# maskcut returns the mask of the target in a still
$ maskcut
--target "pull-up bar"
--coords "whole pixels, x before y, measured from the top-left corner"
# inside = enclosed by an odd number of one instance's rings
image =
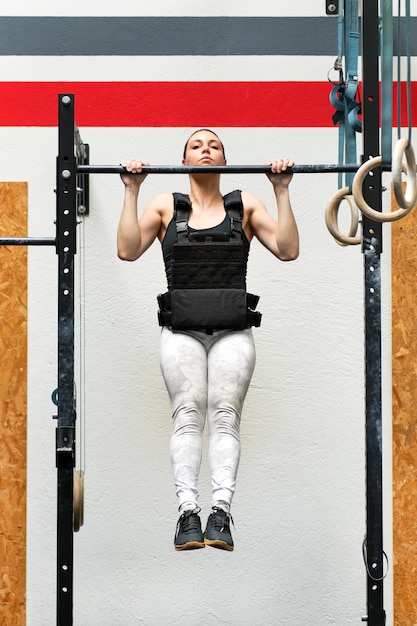
[[[267,165],[237,165],[215,166],[181,166],[158,165],[154,166],[143,166],[142,171],[145,174],[210,174],[214,173],[223,174],[252,174],[271,173],[271,168]],[[326,173],[355,172],[360,168],[359,164],[295,164],[294,166],[287,168],[286,172],[291,173]],[[126,174],[127,170],[122,165],[85,165],[77,164],[77,174]],[[383,171],[391,171],[391,165],[382,165]],[[64,171],[62,174],[65,177]]]
[[[9,245],[26,246],[49,246],[55,246],[57,242],[56,238],[52,237],[0,237],[0,245],[4,245],[11,246]]]

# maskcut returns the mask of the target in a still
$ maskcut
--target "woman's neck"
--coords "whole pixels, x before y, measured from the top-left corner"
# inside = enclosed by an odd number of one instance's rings
[[[223,199],[220,189],[220,176],[218,175],[213,176],[211,175],[204,174],[202,175],[190,176],[190,198],[193,204],[197,204],[202,211],[210,208],[215,204],[219,202]]]

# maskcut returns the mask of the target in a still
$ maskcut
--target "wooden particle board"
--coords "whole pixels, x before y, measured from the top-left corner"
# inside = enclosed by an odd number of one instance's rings
[[[0,246],[0,623],[4,626],[24,626],[26,622],[26,457],[27,433],[27,248],[19,246]],[[27,236],[27,183],[0,183],[0,237]]]
[[[417,622],[417,411],[417,207],[405,217],[392,223],[392,399],[393,421],[393,522],[394,626],[414,626]],[[392,196],[392,211],[399,207]]]

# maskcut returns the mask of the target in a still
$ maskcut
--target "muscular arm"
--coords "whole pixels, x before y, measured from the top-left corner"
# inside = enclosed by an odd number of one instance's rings
[[[289,192],[289,184],[292,178],[292,174],[285,174],[285,168],[280,169],[278,165],[275,165],[275,171],[267,176],[272,183],[276,202],[278,215],[276,220],[270,215],[262,202],[252,194],[242,193],[243,202],[248,215],[248,225],[252,234],[258,238],[265,247],[281,260],[288,261],[296,259],[299,254],[299,240],[298,229],[292,209]]]
[[[130,189],[127,187],[125,191],[125,198],[117,232],[117,251],[120,259],[128,261],[133,261],[139,258],[150,246],[157,237],[162,238],[165,229],[164,218],[168,213],[172,215],[173,205],[173,199],[172,194],[161,194],[157,196],[148,204],[143,212],[142,216],[139,219],[137,214],[138,196],[138,190]]]
[[[128,164],[129,170],[136,176],[128,175],[123,175],[122,180],[125,185],[124,201],[117,232],[117,250],[120,260],[133,261],[139,258],[150,246],[163,229],[163,216],[173,202],[171,194],[162,194],[156,197],[148,204],[140,218],[138,218],[138,198],[141,185],[145,177],[140,175],[142,162],[134,161],[124,161],[122,165]]]

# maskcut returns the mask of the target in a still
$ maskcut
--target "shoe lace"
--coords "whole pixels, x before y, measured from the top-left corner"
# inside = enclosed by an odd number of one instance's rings
[[[231,521],[234,528],[234,521],[232,515],[220,508],[213,507],[213,513],[210,517],[210,525],[217,531],[222,532],[225,530],[229,530],[229,521]]]
[[[176,532],[177,536],[180,529],[185,532],[199,530],[199,520],[198,516],[199,510],[188,510],[183,513],[180,517],[177,524]]]

